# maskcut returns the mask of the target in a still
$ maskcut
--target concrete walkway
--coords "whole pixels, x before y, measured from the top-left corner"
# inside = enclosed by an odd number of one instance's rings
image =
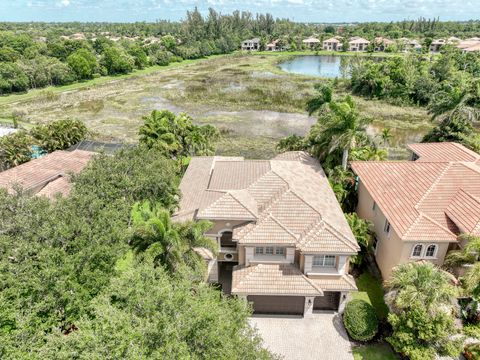
[[[264,346],[272,352],[281,356],[286,360],[353,360],[351,346],[340,316],[335,313],[329,312],[317,313],[310,317],[305,318],[290,316],[266,316],[254,315],[250,320],[250,325],[257,329],[264,341]]]

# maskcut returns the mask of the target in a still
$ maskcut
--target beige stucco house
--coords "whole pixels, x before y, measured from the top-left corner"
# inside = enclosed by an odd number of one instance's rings
[[[342,47],[342,43],[340,38],[336,37],[332,37],[323,41],[323,50],[332,51],[340,51]]]
[[[374,40],[374,51],[381,52],[385,51],[389,46],[395,45],[395,41],[389,39],[384,37],[376,37]]]
[[[302,43],[307,47],[311,49],[315,49],[321,42],[318,38],[313,37],[309,37],[309,38],[303,40]]]
[[[361,52],[366,51],[368,46],[370,43],[370,41],[360,37],[352,37],[349,42],[349,51],[357,51]]]
[[[308,315],[317,310],[342,310],[348,292],[356,290],[354,279],[348,274],[350,257],[356,254],[359,248],[319,162],[303,152],[288,152],[269,160],[246,160],[240,157],[193,157],[180,185],[182,196],[179,209],[174,216],[175,221],[206,219],[213,222],[213,227],[205,234],[218,242],[220,251],[216,258],[204,251],[199,250],[209,262],[209,281],[221,284],[224,292],[239,296],[252,303],[255,313],[292,314]]]
[[[372,221],[376,236],[374,247],[376,261],[384,278],[388,278],[395,266],[407,262],[425,260],[442,266],[447,251],[463,246],[458,241],[458,234],[465,233],[480,235],[480,155],[456,143],[423,143],[408,145],[413,152],[412,161],[390,161],[352,162],[351,167],[358,177],[358,193],[359,197],[357,211],[359,217]]]

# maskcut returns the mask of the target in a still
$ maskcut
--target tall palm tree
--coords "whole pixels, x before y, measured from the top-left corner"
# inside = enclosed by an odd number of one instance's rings
[[[342,160],[342,167],[346,170],[349,152],[353,148],[368,143],[368,137],[366,134],[366,129],[371,120],[360,115],[353,100],[350,96],[346,96],[343,101],[339,102],[332,101],[328,103],[328,109],[329,111],[320,116],[318,121],[312,128],[309,137],[309,142],[312,148],[313,153],[321,158],[338,150],[343,151]]]
[[[131,240],[131,245],[137,253],[145,253],[147,257],[151,258],[155,264],[164,266],[166,270],[173,274],[182,266],[185,265],[197,270],[202,262],[201,257],[195,251],[194,247],[204,247],[216,253],[216,243],[202,234],[212,225],[208,222],[188,223],[176,223],[172,222],[169,212],[158,205],[151,205],[149,201],[143,201],[135,204],[132,209],[131,216],[133,232]]]
[[[372,241],[372,228],[371,224],[367,221],[358,217],[356,213],[345,214],[346,219],[358,243],[361,248],[361,250],[357,255],[352,258],[352,263],[357,265],[361,265],[368,250]]]

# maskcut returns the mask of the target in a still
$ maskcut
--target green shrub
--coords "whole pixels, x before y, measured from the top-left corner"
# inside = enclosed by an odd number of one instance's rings
[[[463,331],[465,335],[476,338],[480,340],[480,324],[468,324],[470,325],[466,325],[463,327]]]
[[[344,325],[347,331],[352,338],[359,341],[369,341],[377,334],[378,328],[378,320],[374,308],[363,300],[357,299],[349,302],[346,306],[343,318]]]

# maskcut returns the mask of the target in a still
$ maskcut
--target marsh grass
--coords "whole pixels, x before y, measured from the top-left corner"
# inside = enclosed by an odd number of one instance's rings
[[[135,142],[142,116],[154,109],[168,109],[174,111],[186,111],[201,123],[211,123],[224,129],[224,136],[218,150],[218,154],[241,155],[248,157],[265,158],[275,155],[275,145],[280,138],[294,133],[304,135],[316,119],[308,117],[304,109],[306,100],[314,94],[314,84],[328,80],[286,73],[277,66],[278,62],[286,60],[291,54],[256,54],[252,55],[238,54],[214,57],[208,60],[194,61],[167,67],[149,68],[129,76],[97,79],[91,82],[75,84],[64,87],[33,91],[27,94],[0,98],[0,118],[8,120],[17,112],[22,112],[22,122],[24,126],[64,118],[81,119],[95,132],[100,140],[114,139],[120,141]],[[371,100],[355,97],[363,114],[374,119],[371,131],[375,133],[386,127],[392,128],[397,140],[393,145],[402,146],[414,136],[420,136],[431,126],[428,116],[424,110],[416,107],[396,106],[383,101]],[[348,93],[344,80],[336,80],[337,96],[342,96]]]

